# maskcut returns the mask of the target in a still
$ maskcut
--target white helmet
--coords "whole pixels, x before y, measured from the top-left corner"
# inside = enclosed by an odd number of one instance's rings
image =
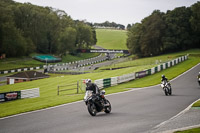
[[[91,79],[86,79],[85,84],[86,82],[86,84],[91,82]]]

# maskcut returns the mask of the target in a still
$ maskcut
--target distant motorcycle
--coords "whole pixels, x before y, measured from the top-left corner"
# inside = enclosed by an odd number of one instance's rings
[[[162,87],[165,94],[167,96],[172,94],[172,89],[170,83],[166,81],[162,81],[161,83],[161,87]]]
[[[87,90],[84,97],[84,101],[87,107],[88,111],[91,116],[96,116],[96,113],[101,112],[110,113],[111,111],[111,106],[110,102],[106,99],[105,100],[104,94],[105,96],[105,92],[104,90],[99,93],[101,94],[93,94],[92,91],[88,90]]]

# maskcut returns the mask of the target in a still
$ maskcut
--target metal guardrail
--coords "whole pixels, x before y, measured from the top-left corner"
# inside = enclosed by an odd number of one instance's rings
[[[33,67],[29,67],[21,68],[6,70],[0,70],[0,74],[5,74],[17,72],[28,71],[32,70],[36,70],[46,68],[54,66],[53,67],[58,67],[57,69],[54,70],[58,71],[63,69],[64,70],[68,70],[68,67],[73,68],[75,67],[79,67],[87,65],[89,65],[88,61],[89,62],[95,63],[91,61],[94,60],[98,60],[96,59],[101,57],[101,55],[99,55],[99,56],[87,59],[77,61],[65,63],[61,63],[53,65],[44,65]],[[81,64],[79,63],[85,62],[83,61],[87,61],[87,63]],[[79,65],[80,66],[76,66],[78,63]],[[62,67],[60,69],[58,66]],[[66,65],[67,67],[65,67]]]

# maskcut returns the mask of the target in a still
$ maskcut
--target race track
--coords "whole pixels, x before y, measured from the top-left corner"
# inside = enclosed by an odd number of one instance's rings
[[[150,132],[159,124],[167,120],[176,115],[183,110],[193,102],[200,98],[200,88],[197,82],[197,75],[200,70],[200,64],[171,82],[171,84],[173,89],[172,96],[165,96],[160,86],[159,85],[151,87],[143,88],[131,89],[130,91],[106,96],[107,99],[111,101],[112,106],[112,110],[111,114],[99,113],[94,117],[90,116],[85,105],[83,101],[76,102],[71,104],[64,105],[59,107],[48,109],[11,117],[0,119],[0,133],[67,133],[143,133]]]

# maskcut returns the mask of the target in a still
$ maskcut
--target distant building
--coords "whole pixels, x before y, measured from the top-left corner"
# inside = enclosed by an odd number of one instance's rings
[[[21,72],[13,75],[7,76],[7,84],[13,84],[23,82],[35,80],[40,79],[47,78],[50,76],[45,74],[44,74],[40,72],[34,71],[27,71],[25,72]]]

